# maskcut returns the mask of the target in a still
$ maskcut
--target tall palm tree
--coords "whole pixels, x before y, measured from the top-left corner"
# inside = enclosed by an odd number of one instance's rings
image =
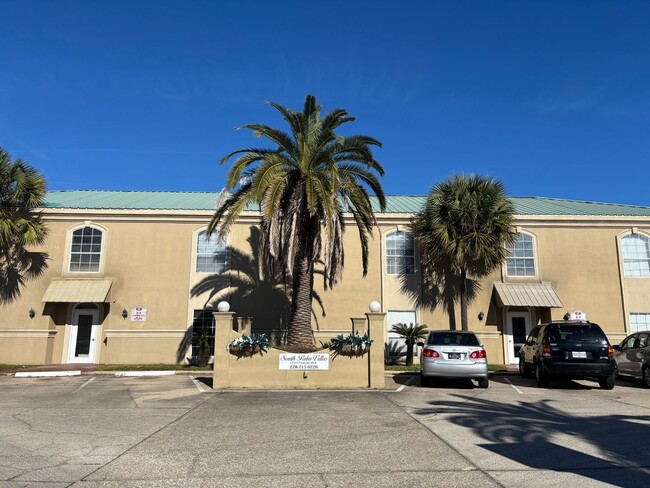
[[[20,159],[12,159],[7,151],[0,147],[0,304],[5,304],[12,301],[19,296],[21,288],[27,279],[39,276],[46,267],[46,254],[30,251],[29,248],[43,243],[47,234],[46,228],[35,209],[41,206],[45,198],[46,188],[45,180],[38,171]]]
[[[410,228],[419,241],[421,258],[425,263],[446,262],[459,281],[459,294],[461,309],[461,326],[463,330],[468,330],[467,310],[468,306],[468,292],[473,280],[486,276],[503,263],[507,257],[506,246],[516,241],[516,233],[514,225],[514,206],[505,193],[504,187],[500,181],[492,178],[473,175],[453,175],[449,180],[436,184],[427,198],[424,208],[414,216]]]
[[[226,190],[234,190],[217,209],[208,227],[208,233],[219,226],[219,237],[225,236],[242,211],[251,203],[258,205],[262,213],[261,230],[263,251],[282,264],[292,276],[291,314],[287,340],[288,344],[307,347],[314,346],[311,319],[314,266],[323,253],[325,287],[331,287],[340,279],[344,264],[343,236],[345,211],[352,215],[360,236],[364,277],[368,267],[368,241],[376,222],[367,187],[376,195],[381,209],[385,209],[385,195],[376,174],[383,175],[383,168],[373,155],[372,146],[382,147],[380,142],[368,136],[358,135],[344,137],[334,133],[341,125],[356,120],[343,109],[334,109],[321,118],[321,108],[313,95],[306,95],[303,112],[298,112],[275,103],[268,103],[279,111],[290,128],[290,134],[263,124],[250,124],[242,127],[252,130],[255,135],[269,140],[276,146],[269,149],[244,148],[228,154],[221,161],[222,165],[236,155],[227,177]]]

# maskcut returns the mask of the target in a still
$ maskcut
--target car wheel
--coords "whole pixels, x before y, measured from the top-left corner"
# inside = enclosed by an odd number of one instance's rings
[[[646,387],[650,387],[650,366],[646,365],[643,368],[642,373],[643,379],[646,386]]]
[[[598,382],[601,388],[602,389],[611,390],[614,388],[615,384],[615,374],[614,374],[609,375],[609,376],[601,378],[598,379]]]
[[[531,375],[527,368],[526,367],[525,362],[522,356],[520,356],[519,361],[519,370],[520,376],[525,378],[529,378]]]
[[[478,387],[483,389],[487,389],[489,386],[489,377],[487,376],[483,378],[479,380],[478,381]]]
[[[618,378],[619,374],[619,371],[618,366],[616,362],[614,362],[614,377],[617,378]]]
[[[544,372],[541,365],[539,363],[535,363],[535,376],[536,382],[538,387],[544,387],[548,386],[549,381],[548,377]]]

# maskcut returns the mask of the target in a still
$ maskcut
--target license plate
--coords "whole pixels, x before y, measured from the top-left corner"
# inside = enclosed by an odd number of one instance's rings
[[[449,353],[448,355],[448,359],[461,359],[461,354],[459,353]]]
[[[572,353],[572,357],[575,358],[587,358],[587,353],[584,351],[573,351]]]

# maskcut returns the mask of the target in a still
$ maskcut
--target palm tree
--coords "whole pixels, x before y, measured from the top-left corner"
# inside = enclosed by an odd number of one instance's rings
[[[424,339],[427,334],[427,325],[415,325],[412,323],[408,326],[404,323],[393,324],[392,331],[404,337],[407,348],[406,359],[406,365],[410,367],[413,363],[413,352],[414,346],[419,339]]]
[[[257,227],[251,227],[247,241],[252,249],[250,254],[232,247],[228,247],[229,265],[225,273],[208,275],[191,289],[192,298],[207,293],[205,306],[216,309],[217,302],[227,300],[236,307],[239,315],[252,318],[253,331],[269,333],[274,343],[280,343],[282,338],[286,338],[290,314],[290,304],[291,286],[281,267],[267,262],[266,257],[261,255],[259,242],[261,233]],[[326,315],[320,295],[314,291],[313,299],[320,307],[322,315]],[[312,310],[312,316],[317,320],[316,310]]]
[[[468,330],[467,310],[468,306],[468,295],[473,283],[472,278],[476,279],[486,276],[503,263],[507,256],[506,246],[516,241],[516,232],[514,226],[514,206],[505,193],[504,187],[500,181],[492,178],[473,175],[453,175],[449,180],[436,184],[427,198],[424,208],[414,216],[410,229],[418,239],[421,257],[425,264],[424,268],[434,269],[433,263],[446,262],[457,279],[461,309],[461,326],[463,330]]]
[[[0,304],[9,303],[19,296],[21,288],[26,280],[41,275],[45,268],[47,255],[43,253],[30,251],[29,248],[43,243],[47,234],[46,229],[35,209],[41,206],[44,201],[46,190],[45,180],[38,171],[20,159],[12,160],[8,152],[0,147]]]
[[[350,212],[360,235],[362,253],[363,275],[367,275],[368,257],[368,241],[376,222],[367,187],[376,195],[381,210],[385,209],[385,196],[375,172],[381,176],[384,172],[380,163],[374,158],[371,146],[382,147],[379,141],[365,135],[341,136],[334,133],[341,125],[356,120],[343,109],[335,109],[321,117],[321,108],[313,95],[307,95],[302,113],[271,102],[289,125],[290,134],[262,124],[250,124],[242,127],[252,130],[255,135],[270,140],[276,147],[268,149],[244,148],[222,157],[221,164],[236,156],[227,177],[226,190],[234,190],[217,209],[208,227],[208,233],[219,227],[218,235],[223,238],[248,204],[255,204],[261,209],[261,244],[263,251],[283,266],[292,277],[291,313],[287,341],[291,345],[313,348],[314,342],[311,324],[314,266],[323,253],[325,287],[330,288],[340,279],[344,264],[343,236],[345,212]]]

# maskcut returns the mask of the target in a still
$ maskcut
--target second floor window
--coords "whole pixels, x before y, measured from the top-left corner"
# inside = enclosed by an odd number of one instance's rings
[[[507,276],[535,276],[535,261],[533,237],[527,234],[520,233],[516,242],[508,248],[509,256],[506,261]]]
[[[196,272],[201,273],[215,273],[219,274],[225,272],[227,260],[227,249],[224,241],[217,241],[217,231],[208,236],[206,232],[203,231],[198,234],[197,245]]]
[[[386,267],[388,275],[409,274],[414,274],[415,270],[414,243],[412,236],[409,234],[401,231],[397,231],[386,235],[386,254],[387,260]]]
[[[76,230],[72,234],[72,239],[69,272],[99,272],[102,247],[102,231],[92,227],[86,227]]]
[[[624,275],[627,277],[650,277],[650,251],[649,240],[644,236],[636,234],[631,234],[621,238],[621,244],[624,268]]]

